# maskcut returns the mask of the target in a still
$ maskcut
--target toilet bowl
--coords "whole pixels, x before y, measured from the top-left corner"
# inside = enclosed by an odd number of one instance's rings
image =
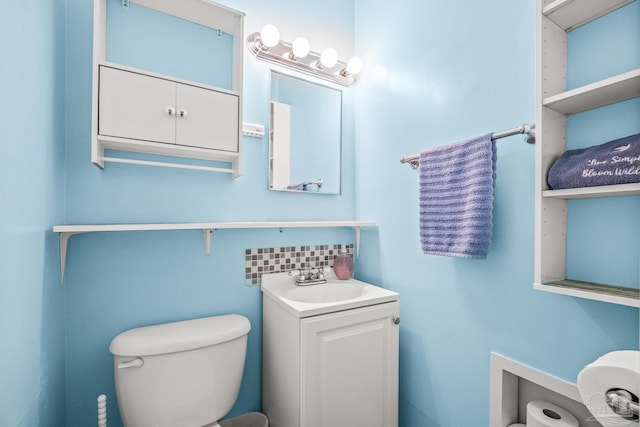
[[[115,382],[118,405],[124,427],[192,427],[217,426],[218,421],[230,411],[236,401],[242,377],[245,359],[248,333],[250,329],[249,320],[243,316],[231,314],[156,325],[133,329],[123,332],[112,340],[109,351],[114,355]]]

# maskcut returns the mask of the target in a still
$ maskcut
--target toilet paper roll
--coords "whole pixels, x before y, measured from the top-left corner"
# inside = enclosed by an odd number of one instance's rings
[[[626,396],[637,403],[640,396],[640,351],[617,351],[606,354],[587,366],[579,373],[577,383],[579,392],[585,405],[597,420],[605,427],[640,427],[638,420],[634,420],[627,414],[617,414],[607,403],[606,396],[608,392],[618,390],[627,392]]]
[[[566,410],[558,406],[548,402],[540,401],[532,401],[527,404],[527,412],[526,427],[578,427],[579,424],[576,418]]]

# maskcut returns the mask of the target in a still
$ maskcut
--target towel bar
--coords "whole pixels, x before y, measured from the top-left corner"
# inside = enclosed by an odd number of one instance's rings
[[[535,144],[535,124],[523,124],[521,126],[492,134],[492,139],[498,139],[519,134],[527,134],[526,142],[531,144]],[[409,163],[412,169],[418,168],[420,153],[410,155],[401,157],[400,160],[401,163]]]

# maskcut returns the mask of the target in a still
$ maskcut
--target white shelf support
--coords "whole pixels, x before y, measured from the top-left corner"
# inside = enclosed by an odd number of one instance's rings
[[[73,235],[79,233],[73,232],[62,232],[59,236],[60,261],[61,283],[64,279],[64,277],[66,262],[66,258],[68,242],[69,238]]]
[[[361,229],[359,226],[355,226],[352,228],[354,228],[356,240],[356,259],[359,259],[360,247]]]
[[[210,254],[211,242],[214,230],[211,228],[206,228],[202,230],[203,232],[205,247],[205,251],[207,256],[211,255]]]

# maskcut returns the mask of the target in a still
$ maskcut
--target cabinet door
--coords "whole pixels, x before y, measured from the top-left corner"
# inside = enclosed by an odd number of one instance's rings
[[[398,345],[399,329],[393,320],[398,314],[398,302],[380,305],[325,315],[302,320],[301,344],[301,427],[345,426],[354,427],[396,427],[398,412]]]
[[[182,145],[212,149],[234,152],[238,152],[239,128],[239,105],[238,96],[183,84],[178,84],[177,95],[176,143]]]
[[[99,109],[98,131],[100,135],[111,136],[165,143],[175,143],[175,101],[176,83],[162,79],[102,66],[100,70]]]

